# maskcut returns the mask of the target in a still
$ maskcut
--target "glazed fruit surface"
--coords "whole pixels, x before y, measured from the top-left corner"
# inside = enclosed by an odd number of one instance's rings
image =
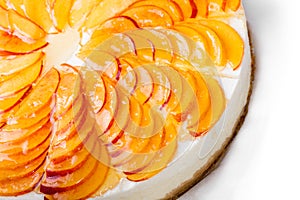
[[[166,168],[177,155],[177,145],[184,140],[192,141],[207,133],[221,117],[226,106],[226,99],[216,71],[227,68],[233,71],[238,69],[244,55],[244,42],[236,30],[229,25],[229,19],[242,8],[239,0],[113,0],[0,0],[0,196],[17,196],[34,191],[42,194],[48,199],[82,199],[101,195],[117,186],[122,179],[137,182],[147,180]],[[67,59],[57,65],[51,65],[49,49],[53,48],[52,39],[70,31],[78,35],[79,41],[72,55],[81,61],[75,65]],[[63,40],[59,48],[64,48]]]

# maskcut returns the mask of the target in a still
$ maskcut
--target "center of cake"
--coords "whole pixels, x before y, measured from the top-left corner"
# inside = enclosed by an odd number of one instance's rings
[[[45,40],[49,43],[48,44],[44,50],[46,56],[45,61],[45,66],[49,67],[58,66],[63,63],[66,63],[71,61],[72,57],[74,57],[76,52],[78,52],[80,46],[79,46],[81,38],[80,37],[80,33],[75,29],[68,27],[64,32],[55,34],[49,34]]]

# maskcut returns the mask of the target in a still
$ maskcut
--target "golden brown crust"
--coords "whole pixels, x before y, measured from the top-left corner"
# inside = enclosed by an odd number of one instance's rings
[[[251,70],[250,85],[248,93],[247,101],[242,111],[241,112],[240,117],[237,121],[234,127],[232,135],[225,141],[221,149],[216,152],[215,153],[203,167],[196,172],[195,173],[193,178],[181,184],[181,186],[173,190],[172,192],[168,193],[164,199],[177,199],[191,188],[202,180],[207,176],[214,170],[217,168],[229,150],[230,145],[234,139],[243,124],[245,119],[248,112],[248,107],[250,102],[251,96],[253,90],[255,71],[256,70],[255,55],[253,45],[253,41],[251,37],[251,31],[248,31],[248,34],[251,52]]]

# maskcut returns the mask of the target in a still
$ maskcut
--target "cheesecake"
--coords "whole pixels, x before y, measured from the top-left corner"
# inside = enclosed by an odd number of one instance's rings
[[[245,116],[250,95],[253,76],[253,58],[246,17],[241,0],[162,0],[158,1],[142,0],[55,0],[25,0],[20,2],[12,0],[0,0],[0,187],[0,199],[167,199],[177,198],[206,176],[218,163],[237,132]]]

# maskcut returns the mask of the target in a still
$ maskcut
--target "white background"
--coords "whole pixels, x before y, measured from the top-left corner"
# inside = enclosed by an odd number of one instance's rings
[[[285,199],[289,200],[300,199],[300,47],[300,2],[296,0],[244,0],[243,3],[252,34],[256,57],[256,69],[254,89],[247,117],[238,135],[232,144],[229,151],[219,168],[183,196],[180,200],[246,200]]]

